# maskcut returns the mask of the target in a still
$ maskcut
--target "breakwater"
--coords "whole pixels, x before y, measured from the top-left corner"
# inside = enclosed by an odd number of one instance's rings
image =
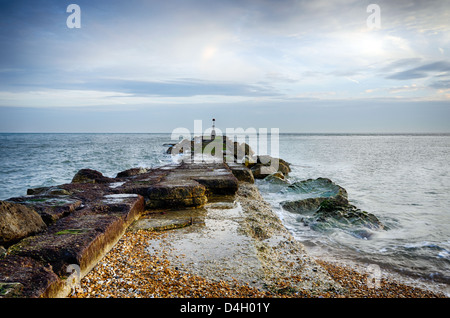
[[[127,228],[145,212],[153,209],[203,206],[211,195],[232,195],[238,190],[238,181],[229,167],[223,164],[191,165],[183,164],[164,166],[157,169],[132,169],[118,173],[116,178],[104,177],[100,172],[88,169],[80,170],[74,177],[71,183],[47,188],[30,189],[27,196],[12,198],[3,203],[4,210],[2,244],[8,248],[0,260],[0,279],[2,294],[29,297],[52,297],[63,296],[70,291],[73,277],[71,277],[73,265],[79,266],[79,274],[82,278],[111,248],[123,234]],[[17,215],[23,216],[24,212],[17,209],[27,210],[29,217],[18,220],[13,224],[7,221]],[[5,229],[8,225],[22,228],[20,233],[13,233],[15,229]],[[29,222],[29,219],[35,220],[40,218],[41,222]],[[35,225],[27,231],[25,227]]]
[[[44,225],[40,224],[38,229],[32,229],[23,237],[14,239],[2,244],[8,250],[1,260],[0,274],[1,288],[3,297],[13,296],[24,297],[49,297],[62,296],[70,292],[73,280],[78,273],[75,269],[79,266],[79,276],[83,277],[109,250],[132,224],[136,225],[133,220],[154,220],[165,211],[171,210],[171,215],[178,215],[177,211],[188,209],[191,214],[183,221],[182,217],[161,221],[164,226],[153,224],[154,228],[164,228],[183,227],[193,229],[200,224],[194,214],[215,201],[229,200],[233,196],[242,209],[241,222],[236,214],[230,213],[230,220],[224,219],[225,223],[233,221],[241,224],[239,233],[245,233],[254,246],[258,246],[255,260],[266,259],[260,265],[261,273],[271,273],[269,264],[275,264],[275,257],[263,257],[270,254],[280,242],[294,242],[286,233],[285,240],[277,241],[276,236],[284,231],[282,226],[276,222],[276,216],[263,213],[264,200],[256,195],[257,189],[248,186],[259,171],[257,160],[250,165],[233,163],[227,164],[220,163],[196,164],[184,163],[164,166],[154,169],[136,168],[121,172],[115,177],[105,177],[99,172],[87,169],[80,170],[70,183],[57,186],[30,189],[27,196],[8,199],[7,204],[20,204],[21,208],[28,207],[40,216]],[[311,273],[321,273],[331,282],[319,265],[312,261]],[[210,215],[205,221],[206,227],[214,222],[214,215]],[[280,181],[283,177],[275,172],[270,177]],[[314,279],[308,281],[324,286]],[[262,275],[266,281],[270,281],[269,276]],[[275,265],[271,268],[288,268]],[[212,242],[219,242],[213,235]],[[265,220],[273,220],[266,226]],[[279,255],[290,255],[280,251]],[[281,264],[287,264],[280,257]],[[232,229],[225,225],[222,229]],[[269,254],[260,253],[265,250]],[[269,244],[279,242],[273,246]],[[292,254],[301,256],[306,254]]]

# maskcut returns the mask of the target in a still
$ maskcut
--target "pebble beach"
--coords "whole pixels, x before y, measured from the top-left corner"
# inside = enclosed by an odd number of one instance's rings
[[[165,234],[160,232],[152,232],[143,230],[133,233],[128,231],[116,245],[97,265],[90,273],[81,280],[80,287],[69,297],[76,298],[220,298],[269,298],[273,297],[288,298],[322,297],[329,298],[444,298],[445,296],[392,281],[381,280],[381,288],[367,288],[367,276],[347,267],[320,261],[317,262],[345,289],[345,293],[334,293],[312,294],[306,290],[302,292],[290,292],[290,281],[301,278],[289,277],[279,280],[279,289],[270,291],[251,287],[236,280],[226,281],[214,281],[195,275],[183,272],[171,264],[166,253],[160,253],[152,255],[146,251],[148,241]]]

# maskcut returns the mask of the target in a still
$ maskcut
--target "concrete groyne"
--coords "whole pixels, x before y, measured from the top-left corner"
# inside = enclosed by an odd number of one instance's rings
[[[28,190],[28,195],[7,200],[9,207],[25,207],[39,215],[45,224],[37,233],[3,243],[8,248],[0,260],[0,296],[29,297],[59,297],[67,295],[71,290],[74,278],[82,278],[114,245],[132,223],[137,220],[146,212],[157,209],[180,208],[188,207],[193,208],[203,206],[213,196],[234,195],[238,189],[238,180],[234,175],[231,168],[225,164],[193,164],[181,163],[162,167],[155,169],[132,169],[118,173],[116,178],[105,178],[100,172],[88,169],[80,170],[70,183],[53,187],[33,189]],[[236,171],[246,169],[242,167],[235,167]]]
[[[255,178],[261,178],[261,167],[273,168],[274,158],[255,158],[251,163],[252,170],[245,164],[239,163],[234,155],[228,164],[223,160],[208,162],[192,160],[151,169],[138,167],[119,172],[115,178],[105,177],[101,172],[89,169],[82,169],[74,176],[71,183],[48,187],[28,189],[26,196],[11,198],[2,203],[0,226],[0,243],[2,252],[0,257],[0,297],[64,297],[97,263],[117,242],[131,225],[145,215],[160,210],[189,208],[193,209],[202,207],[213,198],[218,201],[222,197],[234,197],[239,189],[239,182],[253,183]],[[224,159],[230,155],[230,149],[241,156],[253,156],[253,152],[247,145],[233,142],[226,138],[219,137],[214,140],[203,141],[202,150],[218,140],[218,150],[226,149],[219,159]],[[187,153],[186,145],[194,145],[194,139],[192,143],[183,141],[168,148]],[[165,229],[181,226],[172,220]],[[284,172],[288,169],[284,162]]]

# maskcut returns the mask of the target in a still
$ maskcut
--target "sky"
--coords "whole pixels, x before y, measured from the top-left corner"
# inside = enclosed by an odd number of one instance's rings
[[[203,120],[205,130],[214,117],[218,128],[279,128],[280,133],[450,133],[450,1],[444,0],[334,0],[277,0],[172,0],[158,1],[130,0],[126,1],[82,0],[0,0],[0,132],[171,132],[179,126],[193,130],[195,120]],[[80,7],[80,20],[72,20],[74,11],[66,10],[71,3]],[[80,28],[70,28],[69,23],[80,21]],[[367,10],[370,4],[375,4],[378,9]]]

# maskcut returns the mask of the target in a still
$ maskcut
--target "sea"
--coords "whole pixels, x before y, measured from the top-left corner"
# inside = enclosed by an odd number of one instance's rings
[[[294,237],[304,244],[309,253],[315,257],[365,269],[378,268],[377,275],[392,276],[418,286],[450,294],[450,134],[279,134],[278,156],[291,164],[291,170],[287,183],[275,184],[260,179],[256,183],[262,194]],[[97,170],[109,177],[115,177],[118,172],[135,167],[155,168],[179,160],[166,153],[167,144],[172,142],[170,133],[153,134],[71,133],[0,133],[0,200],[26,195],[26,189],[70,183],[77,170],[85,168]],[[372,230],[370,236],[359,236],[345,227],[335,226],[320,230],[310,228],[302,219],[302,215],[284,210],[280,204],[285,201],[301,199],[301,195],[285,189],[294,182],[326,177],[347,190],[349,202],[358,208],[373,214],[385,225],[384,229]]]

